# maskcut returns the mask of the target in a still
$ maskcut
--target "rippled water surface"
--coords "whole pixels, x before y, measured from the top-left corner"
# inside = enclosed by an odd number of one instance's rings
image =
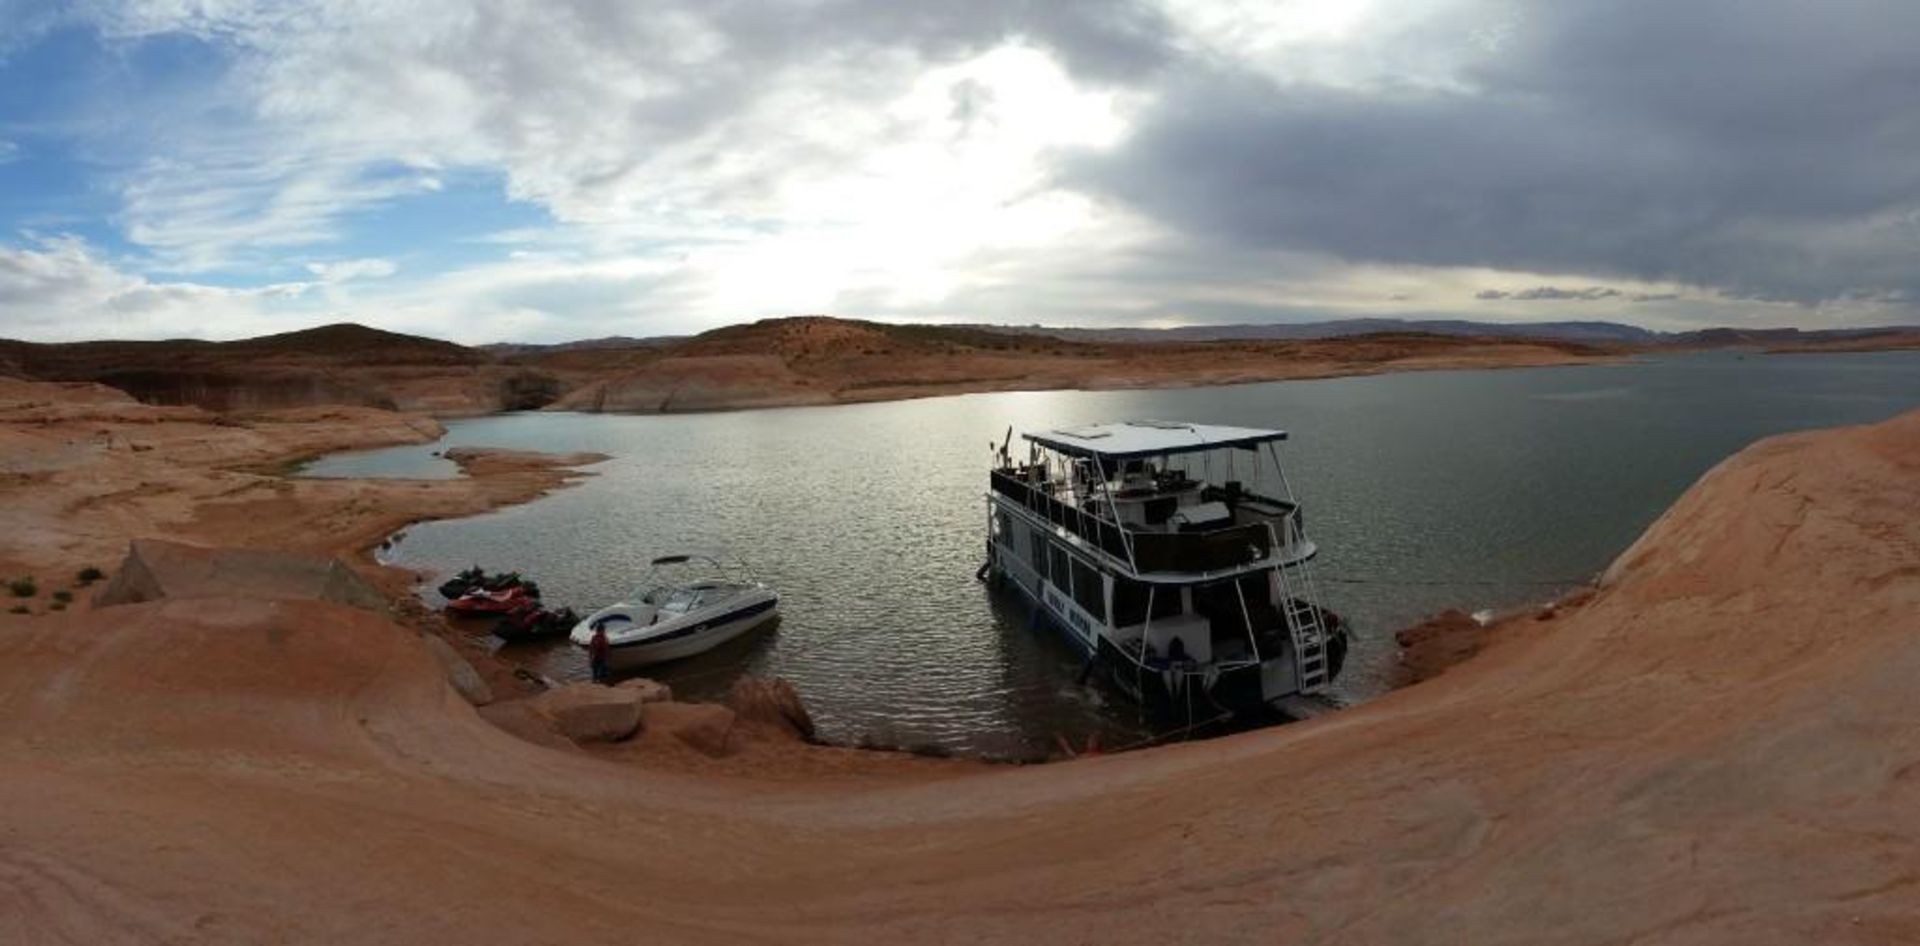
[[[1360,635],[1338,692],[1351,701],[1380,693],[1391,681],[1394,629],[1442,607],[1497,608],[1553,596],[1599,572],[1705,469],[1751,440],[1780,431],[1881,419],[1920,404],[1920,353],[1772,356],[1715,353],[1612,366],[1412,374],[1181,390],[985,394],[868,405],[667,416],[525,414],[453,422],[443,443],[331,457],[311,466],[309,475],[456,476],[432,451],[459,444],[612,454],[584,484],[520,507],[461,521],[417,524],[394,549],[397,563],[446,573],[474,563],[537,577],[550,602],[593,608],[623,597],[655,556],[689,549],[730,549],[785,596],[780,626],[654,673],[695,696],[720,692],[742,671],[785,676],[801,690],[829,739],[936,745],[957,751],[1024,756],[1099,733],[1109,747],[1149,736],[1155,726],[1099,684],[1080,685],[1074,653],[1029,625],[1025,604],[973,580],[982,556],[988,446],[1007,432],[1108,419],[1157,418],[1286,428],[1293,436],[1281,451],[1321,552],[1321,590]],[[586,676],[579,653],[563,645],[510,647],[505,654],[560,677]]]

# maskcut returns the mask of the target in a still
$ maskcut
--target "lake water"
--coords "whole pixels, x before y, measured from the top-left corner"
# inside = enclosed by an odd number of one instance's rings
[[[780,626],[653,674],[696,697],[720,694],[740,672],[776,675],[795,683],[830,740],[932,745],[963,753],[1031,757],[1063,737],[1077,744],[1097,732],[1108,747],[1140,740],[1162,727],[1098,684],[1077,685],[1078,659],[1047,632],[1031,630],[1025,604],[974,580],[983,553],[988,445],[1007,433],[1108,419],[1154,418],[1284,428],[1293,435],[1280,451],[1322,553],[1316,566],[1324,597],[1356,628],[1356,645],[1336,694],[1353,702],[1381,693],[1393,679],[1395,630],[1441,608],[1496,609],[1552,597],[1594,577],[1702,472],[1747,443],[1774,432],[1879,420],[1920,404],[1920,353],[1771,356],[1717,352],[1616,365],[1496,371],[1419,373],[1180,390],[996,393],[876,404],[666,416],[520,414],[452,422],[442,443],[330,457],[310,466],[309,476],[457,476],[433,451],[457,444],[611,454],[591,479],[534,503],[460,521],[417,524],[393,550],[390,561],[446,574],[476,562],[492,570],[517,569],[540,581],[548,600],[584,611],[624,597],[654,556],[692,549],[733,550],[785,598]],[[511,646],[502,653],[559,678],[587,676],[580,652],[563,644]]]

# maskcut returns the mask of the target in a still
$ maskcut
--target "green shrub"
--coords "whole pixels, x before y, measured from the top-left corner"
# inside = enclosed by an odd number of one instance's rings
[[[66,590],[57,590],[51,595],[54,601],[61,604],[65,604],[73,600],[73,596],[71,592]]]
[[[12,580],[8,587],[14,597],[26,598],[35,596],[38,591],[37,583],[29,576]]]
[[[77,577],[77,583],[82,586],[88,585],[105,577],[103,572],[95,566],[87,566],[79,571]]]
[[[30,614],[31,612],[30,608],[23,604],[16,605],[10,609],[10,613],[17,614]]]

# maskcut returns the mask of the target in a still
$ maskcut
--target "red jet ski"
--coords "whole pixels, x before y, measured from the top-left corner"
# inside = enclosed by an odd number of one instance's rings
[[[514,585],[498,590],[475,589],[446,603],[445,609],[448,613],[458,616],[482,616],[508,614],[528,604],[538,604],[521,585]]]
[[[579,616],[569,608],[547,610],[531,599],[526,599],[522,605],[497,620],[492,631],[495,635],[508,642],[518,642],[565,636],[579,621]]]

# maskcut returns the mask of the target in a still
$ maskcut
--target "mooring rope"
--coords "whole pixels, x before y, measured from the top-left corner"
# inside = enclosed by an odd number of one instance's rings
[[[1116,753],[1129,751],[1176,737],[1186,735],[1198,730],[1229,721],[1233,718],[1233,713],[1224,713],[1218,716],[1179,728],[1155,734],[1136,741],[1100,751],[1104,753]]]

